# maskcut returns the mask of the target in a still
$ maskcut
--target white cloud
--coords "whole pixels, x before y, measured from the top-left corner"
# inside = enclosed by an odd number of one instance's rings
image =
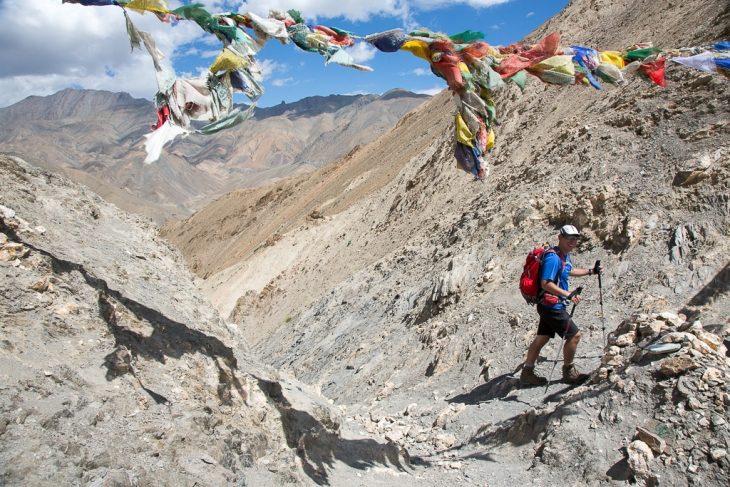
[[[288,78],[274,79],[270,82],[272,86],[280,87],[284,86],[291,85],[295,78],[289,77]]]
[[[434,87],[426,89],[414,90],[410,90],[418,94],[423,94],[433,96],[439,93],[445,89],[445,87],[443,86],[434,86]]]
[[[0,0],[0,89],[0,106],[11,104],[31,95],[48,95],[67,87],[77,87],[115,91],[126,91],[137,97],[151,98],[157,90],[152,63],[144,49],[131,52],[122,12],[118,7],[88,7],[72,4],[63,4],[58,0],[30,2],[26,0]],[[399,18],[404,27],[412,27],[411,12],[431,9],[457,4],[466,4],[480,8],[503,3],[509,0],[382,0],[378,2],[331,0],[251,0],[247,1],[203,0],[203,4],[212,12],[252,10],[267,15],[269,8],[298,9],[309,19],[344,17],[353,21],[364,20],[379,15]],[[151,33],[161,51],[170,57],[211,57],[220,47],[219,41],[203,31],[193,22],[183,21],[174,26],[160,22],[155,15],[130,12],[130,16],[138,29]],[[358,63],[368,61],[374,56],[376,50],[364,43],[349,50]],[[283,64],[263,60],[264,76],[284,69]],[[182,5],[180,0],[167,0],[171,9]]]
[[[198,54],[199,57],[204,58],[214,58],[218,56],[221,52],[220,48],[219,50],[208,50],[200,51]]]
[[[262,15],[267,15],[270,9],[277,9],[282,10],[295,9],[300,11],[302,15],[309,19],[343,17],[353,21],[364,21],[375,15],[401,16],[409,2],[400,0],[382,0],[374,2],[332,0],[251,0],[242,3],[238,11],[242,12],[249,11]]]
[[[534,11],[533,11],[531,11],[526,14],[526,18],[527,16],[528,18],[536,14],[535,13]]]
[[[261,59],[263,60],[258,60],[258,64],[261,70],[263,78],[266,79],[270,77],[274,74],[278,72],[284,73],[288,71],[288,67],[286,64],[277,62],[269,59]]]
[[[412,74],[416,76],[431,76],[432,74],[433,73],[429,70],[424,68],[417,68],[413,70],[412,70],[410,74]]]
[[[364,42],[360,42],[354,46],[346,49],[356,63],[361,63],[366,62],[374,58],[378,50],[371,45]]]
[[[125,91],[137,97],[150,98],[157,90],[152,63],[146,51],[136,50],[132,53],[121,9],[117,7],[88,7],[58,2],[30,2],[19,0],[3,0],[0,4],[0,61],[0,106],[11,104],[31,95],[48,95],[70,86],[115,91]],[[174,27],[161,23],[155,16],[148,14],[142,16],[133,12],[129,14],[137,28],[152,33],[160,50],[167,55],[174,54],[176,48],[182,46],[203,34],[199,27],[184,21]],[[113,69],[112,77],[109,68]]]
[[[514,0],[412,0],[409,2],[414,8],[425,9],[433,9],[451,6],[457,4],[462,4],[477,8],[485,8],[501,4],[508,3]]]
[[[477,8],[485,8],[496,5],[507,3],[514,0],[382,0],[375,2],[356,0],[347,1],[339,0],[250,0],[242,2],[239,12],[252,11],[261,15],[267,15],[270,9],[274,8],[282,10],[295,9],[300,11],[302,15],[309,19],[343,17],[352,21],[365,21],[376,15],[396,17],[400,18],[405,26],[411,25],[410,12],[417,10],[431,10],[460,4],[467,5]]]

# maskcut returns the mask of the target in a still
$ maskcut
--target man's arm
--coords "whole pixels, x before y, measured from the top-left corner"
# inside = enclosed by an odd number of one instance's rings
[[[558,285],[551,281],[547,280],[542,280],[541,283],[542,289],[551,294],[558,297],[567,298],[571,293],[560,288]],[[572,302],[577,304],[581,301],[581,297],[578,293],[571,298]]]
[[[581,268],[574,268],[570,271],[569,275],[572,277],[580,277],[594,275],[599,275],[602,270],[601,264],[600,266],[600,260],[596,262],[593,268],[589,269]]]
[[[580,277],[592,275],[593,271],[592,269],[578,268],[574,268],[570,271],[569,275],[572,277]]]

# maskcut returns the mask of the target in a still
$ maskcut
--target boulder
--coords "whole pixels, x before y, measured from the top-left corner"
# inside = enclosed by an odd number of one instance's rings
[[[627,448],[628,462],[630,469],[639,485],[643,485],[652,484],[656,477],[650,470],[649,464],[653,460],[654,456],[650,447],[644,442],[640,440],[634,440]]]

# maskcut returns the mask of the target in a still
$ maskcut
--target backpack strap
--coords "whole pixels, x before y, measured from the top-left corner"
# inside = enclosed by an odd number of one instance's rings
[[[542,300],[542,298],[546,291],[542,287],[541,280],[542,282],[541,274],[543,262],[549,252],[557,255],[561,262],[561,267],[554,279],[549,280],[557,285],[559,280],[560,274],[561,276],[563,272],[565,267],[565,259],[563,259],[554,247],[552,247],[547,249],[542,253],[539,264],[538,271],[538,302]]]

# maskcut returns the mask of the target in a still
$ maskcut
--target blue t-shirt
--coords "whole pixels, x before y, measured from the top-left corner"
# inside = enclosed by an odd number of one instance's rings
[[[543,259],[540,276],[541,281],[546,280],[553,282],[557,279],[558,287],[566,291],[569,291],[569,275],[572,269],[572,263],[570,255],[565,256],[563,271],[559,277],[557,276],[562,265],[561,258],[558,254],[559,250],[555,248],[555,253],[551,252],[546,254]],[[548,308],[555,309],[565,308],[566,306],[562,300],[559,300],[557,304],[551,305],[541,301],[544,306]]]

